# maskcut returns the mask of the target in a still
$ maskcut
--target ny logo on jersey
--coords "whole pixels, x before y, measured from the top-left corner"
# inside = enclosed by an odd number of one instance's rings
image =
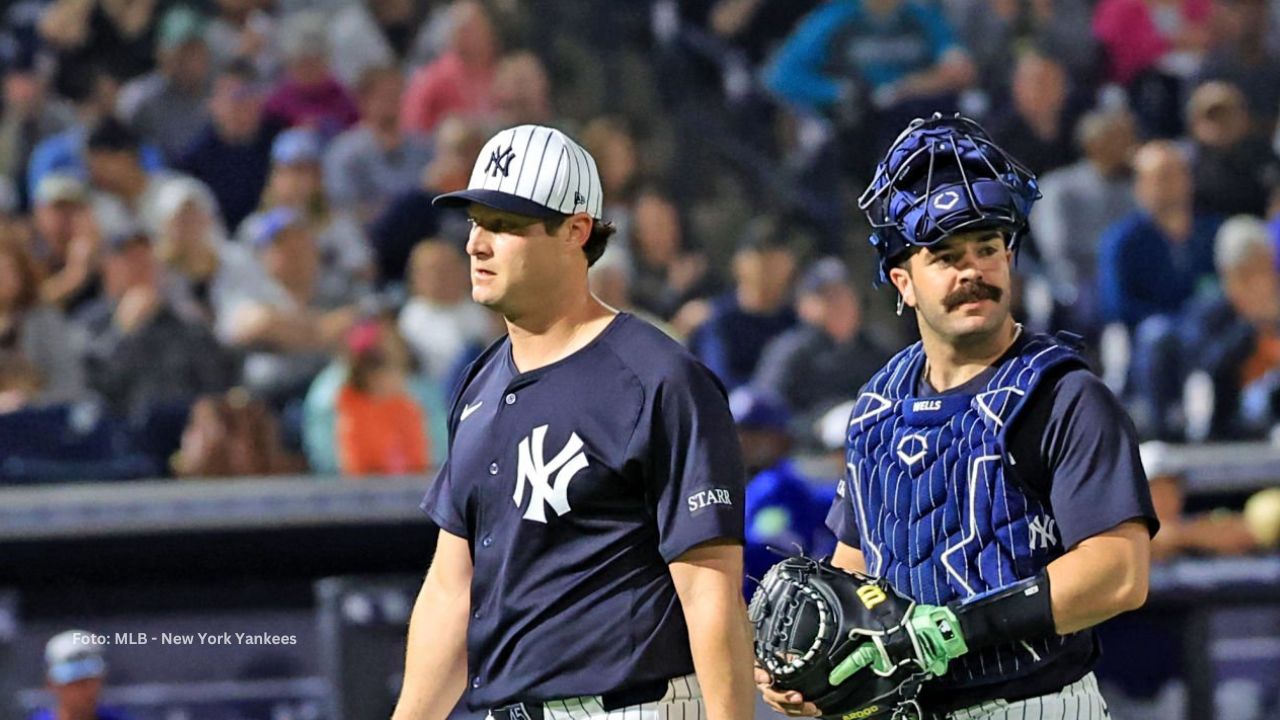
[[[1030,542],[1030,550],[1036,550],[1038,545],[1040,549],[1048,549],[1057,544],[1056,533],[1056,522],[1053,518],[1046,515],[1034,516],[1029,524]]]
[[[545,505],[549,504],[559,517],[571,511],[567,495],[570,482],[576,474],[588,466],[588,461],[582,449],[584,444],[576,433],[572,433],[565,445],[550,462],[545,462],[544,441],[549,426],[543,425],[534,429],[531,434],[520,442],[518,452],[517,484],[512,498],[518,508],[523,504],[526,484],[531,488],[529,505],[523,515],[523,519],[546,523]]]
[[[500,171],[503,177],[507,177],[509,173],[509,167],[511,162],[515,156],[512,145],[507,148],[500,151],[496,148],[492,151],[484,172],[491,173],[491,177],[497,177]]]

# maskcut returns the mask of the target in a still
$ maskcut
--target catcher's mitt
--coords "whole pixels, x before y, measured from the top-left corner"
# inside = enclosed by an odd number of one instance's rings
[[[798,691],[827,717],[854,720],[919,717],[920,712],[915,700],[921,684],[932,675],[915,663],[906,661],[890,666],[884,660],[883,645],[892,631],[902,626],[915,604],[892,589],[886,582],[835,568],[829,562],[794,556],[771,567],[751,599],[749,616],[756,629],[755,654],[758,662],[771,676],[775,688]]]

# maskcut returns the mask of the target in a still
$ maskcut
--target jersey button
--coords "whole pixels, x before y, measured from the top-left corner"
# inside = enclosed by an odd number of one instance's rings
[[[516,399],[516,395],[513,393],[508,393],[505,397],[505,402],[507,405],[511,405],[515,403]]]
[[[479,688],[481,685],[481,681],[479,677],[475,677],[472,681],[471,686],[474,688]]]
[[[499,470],[499,466],[496,461],[490,463],[488,470],[490,475],[497,475]]]
[[[481,617],[481,613],[478,609],[474,611],[472,617],[476,619],[478,619]]]
[[[482,547],[490,547],[493,542],[492,536],[487,536],[482,539]]]

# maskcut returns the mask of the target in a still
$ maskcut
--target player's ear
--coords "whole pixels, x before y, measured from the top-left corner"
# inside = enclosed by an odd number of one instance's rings
[[[579,252],[589,239],[594,223],[593,219],[587,213],[577,213],[567,218],[564,225],[565,231],[564,239],[570,249]]]
[[[904,302],[907,306],[916,307],[916,301],[913,284],[910,273],[904,266],[900,266],[891,268],[888,274],[890,281],[898,291]]]

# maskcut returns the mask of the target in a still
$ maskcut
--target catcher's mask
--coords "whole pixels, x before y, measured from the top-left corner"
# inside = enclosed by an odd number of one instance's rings
[[[959,232],[991,228],[1004,229],[1009,249],[1015,252],[1033,203],[1041,197],[1034,174],[996,145],[977,122],[957,114],[948,118],[937,112],[929,119],[914,119],[889,148],[872,181],[859,200],[859,208],[865,212],[874,231],[869,238],[879,257],[878,286],[888,281],[888,270],[898,264],[913,247],[930,247]]]

